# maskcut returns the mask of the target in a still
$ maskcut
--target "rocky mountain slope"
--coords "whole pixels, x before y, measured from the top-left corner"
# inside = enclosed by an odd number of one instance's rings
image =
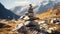
[[[57,14],[57,18],[60,18],[60,6],[58,6],[53,9],[49,9],[46,11],[40,14],[35,15],[36,17],[41,18],[45,18],[56,17],[55,14],[55,13],[59,13]],[[7,22],[6,24],[8,24],[12,27],[10,28],[4,28],[0,29],[0,33],[3,34],[15,34],[17,33],[11,31],[15,28],[15,26],[18,24],[24,22],[25,24],[25,21],[23,19],[22,21],[10,22],[11,23]],[[60,25],[52,24],[47,25],[51,27],[54,26],[58,28],[58,29],[56,30],[60,32]],[[33,31],[29,32],[29,34],[33,33],[31,32]],[[21,33],[22,32],[18,33],[21,34]],[[58,10],[59,8],[59,12]],[[55,34],[57,34],[56,32]],[[3,31],[2,32],[2,30],[3,30]],[[58,32],[58,34],[59,34],[59,33]]]
[[[47,18],[56,17],[60,17],[60,5],[52,9],[51,8],[44,12],[40,14],[37,14],[36,17],[43,18]],[[56,16],[56,14],[57,14],[57,15]]]
[[[19,16],[15,14],[11,11],[7,9],[0,3],[0,19],[14,19],[12,18],[18,19],[19,17]]]

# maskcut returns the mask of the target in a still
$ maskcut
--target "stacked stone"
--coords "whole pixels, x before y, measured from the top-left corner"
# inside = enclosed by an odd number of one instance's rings
[[[30,17],[33,17],[34,16],[33,7],[32,9],[32,4],[29,4],[30,8],[29,6],[28,13],[29,18]]]

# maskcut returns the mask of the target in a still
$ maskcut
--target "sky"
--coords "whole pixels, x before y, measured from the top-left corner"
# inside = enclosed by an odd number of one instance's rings
[[[33,3],[37,3],[39,1],[37,0],[0,0],[0,4],[1,2],[5,7],[5,8],[9,9],[14,7],[17,6],[22,6]]]
[[[0,4],[1,3],[6,7],[4,8],[10,9],[17,6],[23,6],[31,4],[35,5],[38,4],[44,0],[42,0],[0,0]],[[46,1],[48,0],[45,0]]]

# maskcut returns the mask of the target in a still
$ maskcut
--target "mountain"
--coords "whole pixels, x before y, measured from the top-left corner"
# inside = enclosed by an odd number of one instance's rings
[[[10,10],[14,13],[20,16],[26,14],[24,13],[28,10],[26,8],[28,7],[25,6],[17,6],[11,9]]]
[[[45,11],[50,8],[53,8],[59,5],[60,3],[60,2],[55,3],[54,1],[49,0],[47,4],[45,5],[44,6],[44,2],[42,2],[40,7],[38,9],[37,13],[40,13]],[[46,0],[45,2],[47,2]]]
[[[13,19],[13,16],[16,20],[17,19],[21,16],[19,16],[15,14],[11,11],[7,9],[0,3],[0,19]]]
[[[59,5],[60,3],[60,2],[56,2],[51,0],[47,1],[43,1],[39,4],[38,4],[35,6],[32,7],[35,8],[34,11],[34,13],[39,14],[37,13],[41,13],[45,11],[50,8],[53,8]],[[13,11],[11,8],[12,11],[18,15],[24,15],[28,10],[26,9],[30,8],[26,5],[27,6],[22,6],[24,7],[19,6],[15,7]]]
[[[23,7],[21,6],[17,6],[13,8],[11,8],[11,10],[14,14],[15,13],[18,11],[21,11],[19,10]]]

